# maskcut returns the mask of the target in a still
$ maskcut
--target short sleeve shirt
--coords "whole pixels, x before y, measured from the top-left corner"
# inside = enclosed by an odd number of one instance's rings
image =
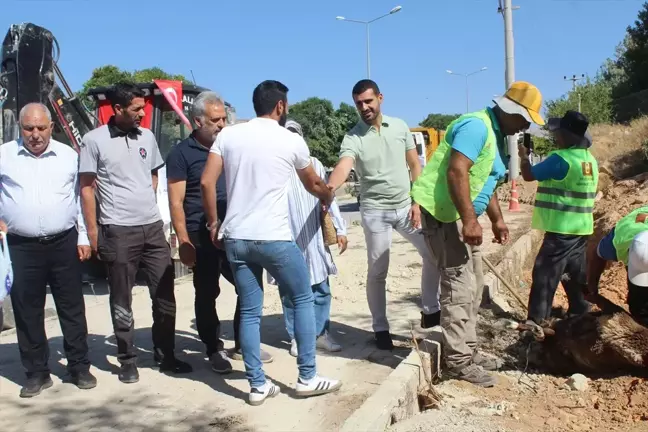
[[[201,178],[209,153],[209,149],[200,144],[192,135],[174,147],[167,157],[166,164],[167,178],[186,182],[185,196],[183,204],[183,208],[185,213],[186,227],[189,232],[199,231],[200,227],[206,223],[202,199]],[[226,191],[225,173],[223,172],[219,178],[216,187],[218,201],[226,201],[227,196]]]
[[[452,149],[462,154],[475,163],[481,152],[487,140],[488,134],[487,126],[482,120],[473,117],[469,117],[455,124],[451,131],[451,135],[446,137],[447,142],[451,145]],[[492,110],[488,109],[488,113],[491,119],[497,142],[498,151],[493,164],[491,172],[481,191],[473,202],[475,212],[478,216],[484,213],[499,182],[505,176],[508,159],[505,155],[506,144],[503,133],[501,132],[497,119]]]
[[[294,240],[289,222],[288,190],[291,177],[295,171],[307,168],[311,163],[309,150],[303,138],[279,125],[277,121],[266,118],[255,118],[248,122],[226,127],[219,134],[210,151],[222,157],[224,170],[227,174],[226,180],[228,201],[227,206],[227,213],[219,233],[222,238],[265,241],[287,241]]]
[[[346,134],[341,145],[340,157],[350,157],[354,160],[356,171],[360,180],[360,191],[362,206],[366,209],[399,209],[407,206],[412,202],[409,194],[410,188],[410,177],[406,159],[406,151],[416,148],[414,139],[407,125],[403,120],[393,117],[382,115],[382,123],[380,129],[368,125],[361,120]]]
[[[119,130],[112,122],[91,131],[84,136],[81,145],[79,174],[96,174],[97,196],[99,211],[98,220],[99,224],[106,225],[134,226],[150,224],[162,219],[156,200],[156,195],[153,189],[151,172],[164,165],[155,136],[148,128],[138,128],[126,133]]]

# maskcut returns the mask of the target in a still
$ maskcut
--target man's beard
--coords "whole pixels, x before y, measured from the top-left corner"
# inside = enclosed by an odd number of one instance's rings
[[[288,113],[284,112],[279,119],[278,122],[280,126],[284,127],[287,121],[287,114]]]

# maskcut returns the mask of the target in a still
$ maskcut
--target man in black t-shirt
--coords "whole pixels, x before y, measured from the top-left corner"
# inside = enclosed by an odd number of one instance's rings
[[[213,370],[219,373],[229,373],[232,369],[221,339],[221,325],[216,309],[216,299],[220,293],[219,279],[221,274],[235,286],[229,263],[223,250],[216,248],[210,239],[203,208],[200,181],[210,148],[221,130],[225,127],[227,115],[224,103],[215,93],[206,91],[198,95],[194,102],[191,115],[197,127],[189,137],[174,147],[166,160],[168,189],[172,223],[180,246],[191,244],[196,250],[195,262],[183,262],[193,269],[193,282],[195,290],[195,303],[196,325],[200,339],[206,346],[206,354],[210,359]],[[217,196],[218,214],[224,219],[227,205],[227,197],[225,176],[220,176],[217,185]],[[233,324],[235,345],[233,352],[235,358],[240,356],[238,339],[240,312],[238,300]],[[269,362],[273,359],[268,353],[262,352],[262,361]]]

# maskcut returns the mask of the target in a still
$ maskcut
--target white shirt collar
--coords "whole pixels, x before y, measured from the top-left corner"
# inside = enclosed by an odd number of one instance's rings
[[[19,138],[17,141],[17,154],[19,155],[23,154],[24,155],[33,157],[38,158],[47,156],[51,154],[55,156],[57,155],[56,150],[56,141],[50,138],[50,141],[46,150],[40,155],[36,156],[32,153],[24,146],[23,139]]]

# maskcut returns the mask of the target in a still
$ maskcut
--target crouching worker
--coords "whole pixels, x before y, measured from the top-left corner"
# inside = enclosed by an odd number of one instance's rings
[[[608,261],[620,261],[626,266],[627,274],[628,293],[627,302],[630,313],[636,321],[643,325],[648,327],[648,206],[643,206],[633,211],[621,219],[604,238],[600,240],[595,253],[590,257],[587,277],[588,299],[594,299],[598,293],[599,281]]]
[[[583,296],[586,283],[586,249],[588,237],[593,233],[593,209],[598,183],[598,164],[588,149],[592,146],[591,138],[587,132],[588,120],[579,112],[569,111],[561,118],[550,118],[546,125],[553,134],[558,149],[554,151],[541,163],[531,166],[528,157],[529,148],[519,146],[522,176],[525,181],[539,181],[532,218],[532,228],[545,231],[544,241],[534,264],[527,319],[539,325],[550,318],[554,296],[560,281],[563,285],[569,301],[568,315],[578,315],[589,311],[589,305]]]

